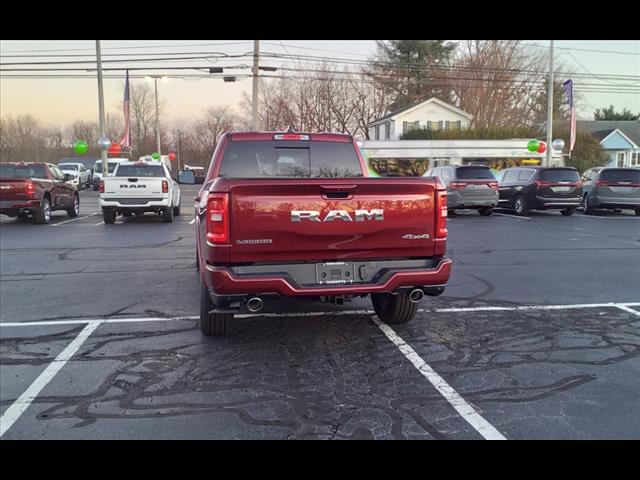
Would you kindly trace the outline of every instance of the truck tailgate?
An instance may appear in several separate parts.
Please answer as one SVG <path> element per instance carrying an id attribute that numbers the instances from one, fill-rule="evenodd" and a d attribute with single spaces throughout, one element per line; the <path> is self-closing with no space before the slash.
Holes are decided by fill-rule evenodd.
<path id="1" fill-rule="evenodd" d="M 105 190 L 104 195 L 107 197 L 121 197 L 125 198 L 138 197 L 162 197 L 162 182 L 163 178 L 159 177 L 107 177 L 103 179 Z"/>
<path id="2" fill-rule="evenodd" d="M 434 256 L 434 235 L 435 213 L 434 204 L 435 186 L 433 178 L 387 178 L 385 179 L 363 178 L 333 179 L 286 179 L 250 180 L 230 179 L 225 181 L 229 195 L 230 217 L 230 263 L 250 262 L 273 263 L 289 261 L 310 261 L 355 258 L 363 259 L 423 257 Z"/>

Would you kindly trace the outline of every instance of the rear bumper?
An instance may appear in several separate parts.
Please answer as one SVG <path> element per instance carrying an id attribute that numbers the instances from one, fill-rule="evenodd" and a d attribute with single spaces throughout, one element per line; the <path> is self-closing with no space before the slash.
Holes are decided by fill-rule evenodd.
<path id="1" fill-rule="evenodd" d="M 452 263 L 451 259 L 442 259 L 434 268 L 414 269 L 410 270 L 404 269 L 395 271 L 391 269 L 375 283 L 362 283 L 306 287 L 299 286 L 289 279 L 285 273 L 269 274 L 247 278 L 241 278 L 237 276 L 227 267 L 206 265 L 205 273 L 207 285 L 215 295 L 224 295 L 273 294 L 294 297 L 307 297 L 341 295 L 356 295 L 372 293 L 394 292 L 406 287 L 444 287 L 448 280 L 451 272 Z"/>
<path id="2" fill-rule="evenodd" d="M 28 211 L 35 210 L 40 208 L 40 200 L 18 200 L 14 201 L 8 200 L 0 201 L 0 214 L 11 215 L 15 215 L 21 211 Z"/>
<path id="3" fill-rule="evenodd" d="M 596 196 L 588 198 L 591 200 L 591 205 L 604 208 L 625 208 L 634 209 L 640 207 L 640 198 L 618 197 L 613 197 Z"/>
<path id="4" fill-rule="evenodd" d="M 582 197 L 557 198 L 536 196 L 536 202 L 534 208 L 562 209 L 570 207 L 577 207 L 581 206 L 582 201 Z"/>
<path id="5" fill-rule="evenodd" d="M 447 206 L 449 209 L 460 208 L 469 208 L 492 207 L 497 206 L 499 198 L 497 190 L 494 195 L 475 196 L 471 195 L 465 196 L 457 192 L 451 192 L 447 191 Z"/>

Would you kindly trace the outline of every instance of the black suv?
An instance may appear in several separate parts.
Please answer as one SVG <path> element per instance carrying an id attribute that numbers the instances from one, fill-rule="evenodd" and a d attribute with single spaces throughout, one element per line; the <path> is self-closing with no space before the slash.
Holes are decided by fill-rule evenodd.
<path id="1" fill-rule="evenodd" d="M 560 209 L 563 215 L 568 216 L 573 214 L 582 201 L 582 183 L 577 170 L 571 167 L 535 167 L 524 166 L 508 168 L 501 171 L 498 176 L 499 186 L 499 207 L 512 208 L 517 215 L 527 215 L 530 209 Z"/>

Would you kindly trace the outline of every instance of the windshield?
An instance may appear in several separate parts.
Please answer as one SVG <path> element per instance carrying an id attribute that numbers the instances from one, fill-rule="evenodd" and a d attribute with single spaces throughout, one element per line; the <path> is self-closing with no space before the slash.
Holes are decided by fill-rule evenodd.
<path id="1" fill-rule="evenodd" d="M 495 177 L 491 171 L 488 167 L 468 166 L 470 167 L 460 167 L 456 169 L 456 178 L 459 179 L 469 180 L 472 179 L 484 179 L 495 180 Z"/>
<path id="2" fill-rule="evenodd" d="M 576 182 L 581 181 L 577 170 L 573 169 L 559 169 L 552 169 L 542 170 L 540 174 L 540 180 L 544 181 L 553 182 Z"/>
<path id="3" fill-rule="evenodd" d="M 165 173 L 163 167 L 159 165 L 154 165 L 144 164 L 142 165 L 120 165 L 116 173 L 115 177 L 165 177 Z"/>
<path id="4" fill-rule="evenodd" d="M 305 177 L 338 178 L 363 176 L 359 159 L 352 143 L 300 141 L 242 141 L 240 142 L 230 142 L 226 148 L 220 171 L 221 176 L 233 178 Z"/>
<path id="5" fill-rule="evenodd" d="M 635 184 L 640 184 L 640 169 L 613 169 L 609 170 L 603 170 L 600 174 L 599 179 L 604 181 L 615 182 L 627 182 Z"/>
<path id="6" fill-rule="evenodd" d="M 75 171 L 79 170 L 79 166 L 75 164 L 59 164 L 58 167 L 62 170 L 75 170 Z"/>
<path id="7" fill-rule="evenodd" d="M 118 163 L 110 162 L 108 164 L 108 171 L 109 173 L 113 173 Z M 96 173 L 102 173 L 102 164 L 103 163 L 99 162 L 95 164 L 95 169 L 94 169 Z"/>
<path id="8" fill-rule="evenodd" d="M 31 165 L 19 166 L 8 164 L 0 164 L 0 177 L 9 178 L 39 178 L 43 179 L 48 178 L 43 165 Z"/>

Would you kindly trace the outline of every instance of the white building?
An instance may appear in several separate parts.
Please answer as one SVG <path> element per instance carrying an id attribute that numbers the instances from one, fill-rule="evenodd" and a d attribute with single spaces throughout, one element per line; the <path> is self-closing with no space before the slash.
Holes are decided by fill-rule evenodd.
<path id="1" fill-rule="evenodd" d="M 417 104 L 391 112 L 383 117 L 372 122 L 368 126 L 370 140 L 399 140 L 401 135 L 409 131 L 421 128 L 436 130 L 451 130 L 468 128 L 472 115 L 434 97 Z"/>

